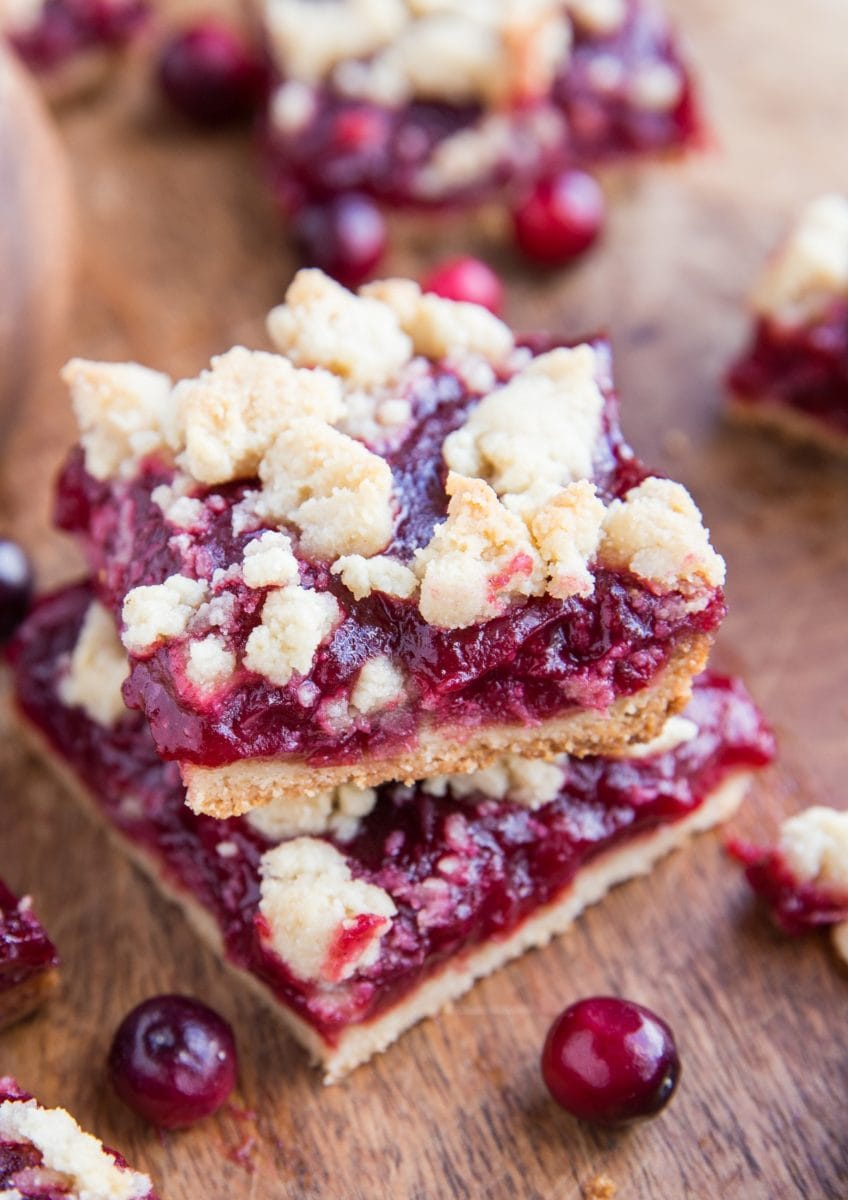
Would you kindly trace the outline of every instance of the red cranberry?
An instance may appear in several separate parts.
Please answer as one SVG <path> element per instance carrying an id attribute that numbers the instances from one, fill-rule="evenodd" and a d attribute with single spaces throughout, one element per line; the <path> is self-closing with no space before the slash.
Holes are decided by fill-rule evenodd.
<path id="1" fill-rule="evenodd" d="M 26 615 L 31 600 L 33 587 L 33 574 L 29 560 L 23 549 L 15 542 L 9 539 L 0 538 L 0 643 L 8 640 Z"/>
<path id="2" fill-rule="evenodd" d="M 600 1124 L 616 1124 L 656 1114 L 667 1104 L 677 1085 L 680 1066 L 673 1035 L 668 1025 L 649 1010 L 637 1004 L 611 997 L 595 997 L 577 1002 L 561 1013 L 549 1031 L 542 1054 L 542 1074 L 551 1095 L 565 1109 L 578 1118 Z"/>
<path id="3" fill-rule="evenodd" d="M 122 1100 L 152 1124 L 165 1128 L 180 1128 L 191 1124 L 219 1109 L 235 1086 L 237 1070 L 235 1041 L 229 1025 L 211 1009 L 196 1000 L 178 995 L 160 995 L 145 1001 L 130 1012 L 117 1030 L 108 1057 L 109 1071 L 114 1088 Z"/>
<path id="4" fill-rule="evenodd" d="M 532 260 L 545 265 L 561 265 L 576 259 L 593 244 L 601 232 L 605 218 L 605 197 L 600 185 L 592 176 L 577 170 L 570 170 L 539 182 L 533 192 L 513 213 L 516 242 L 522 252 Z"/>
<path id="5" fill-rule="evenodd" d="M 190 26 L 172 38 L 162 50 L 158 65 L 158 79 L 163 92 L 174 108 L 194 123 L 208 128 L 248 118 L 257 111 L 264 97 L 267 85 L 267 71 L 263 60 L 238 31 L 217 20 L 208 19 Z"/>
<path id="6" fill-rule="evenodd" d="M 295 219 L 294 233 L 304 260 L 309 266 L 317 266 L 348 287 L 358 286 L 374 271 L 385 250 L 387 238 L 385 221 L 377 205 L 367 197 L 352 193 L 339 196 L 323 204 L 314 204 L 303 209 Z"/>
<path id="7" fill-rule="evenodd" d="M 469 302 L 482 306 L 497 314 L 501 312 L 504 300 L 504 287 L 499 277 L 485 262 L 470 256 L 449 260 L 435 269 L 423 282 L 423 290 L 450 300 Z"/>

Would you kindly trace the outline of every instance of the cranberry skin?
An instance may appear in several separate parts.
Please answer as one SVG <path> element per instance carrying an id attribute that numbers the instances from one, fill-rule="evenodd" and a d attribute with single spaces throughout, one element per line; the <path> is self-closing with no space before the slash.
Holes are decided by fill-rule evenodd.
<path id="1" fill-rule="evenodd" d="M 514 211 L 513 218 L 516 243 L 522 252 L 533 261 L 550 266 L 564 265 L 578 258 L 596 241 L 604 225 L 606 206 L 603 190 L 592 176 L 577 170 L 570 170 L 539 182 L 531 195 Z"/>
<path id="2" fill-rule="evenodd" d="M 552 1025 L 544 1046 L 541 1063 L 544 1082 L 556 1102 L 576 1117 L 596 1124 L 613 1125 L 655 1115 L 669 1102 L 679 1080 L 680 1064 L 671 1028 L 661 1019 L 641 1005 L 611 997 L 595 997 L 579 1001 L 565 1010 Z"/>
<path id="3" fill-rule="evenodd" d="M 237 1074 L 237 1057 L 232 1029 L 217 1013 L 194 999 L 178 995 L 159 995 L 141 1003 L 127 1015 L 116 1032 L 108 1057 L 109 1072 L 115 1091 L 128 1106 L 157 1127 L 173 1129 L 188 1126 L 218 1110 L 234 1088 Z"/>
<path id="4" fill-rule="evenodd" d="M 385 252 L 387 237 L 385 219 L 377 206 L 370 198 L 351 192 L 324 203 L 307 206 L 297 215 L 294 225 L 294 235 L 306 265 L 318 267 L 346 286 L 355 288 L 372 274 Z"/>
<path id="5" fill-rule="evenodd" d="M 7 641 L 12 635 L 25 617 L 31 601 L 33 589 L 33 574 L 30 562 L 22 547 L 13 540 L 0 538 L 0 643 Z"/>
<path id="6" fill-rule="evenodd" d="M 498 315 L 502 311 L 504 300 L 504 286 L 498 275 L 485 262 L 470 256 L 450 260 L 439 266 L 427 277 L 422 286 L 424 291 L 435 294 L 446 299 L 477 304 Z"/>
<path id="7" fill-rule="evenodd" d="M 158 63 L 158 78 L 161 89 L 173 108 L 198 126 L 213 127 L 247 119 L 257 111 L 265 96 L 268 82 L 266 65 L 260 56 L 238 31 L 219 21 L 209 19 L 191 26 L 174 36 L 163 48 Z"/>

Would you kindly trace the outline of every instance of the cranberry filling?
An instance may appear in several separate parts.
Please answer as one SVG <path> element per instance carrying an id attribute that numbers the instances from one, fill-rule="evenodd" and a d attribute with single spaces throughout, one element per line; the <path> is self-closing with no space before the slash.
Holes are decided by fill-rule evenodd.
<path id="1" fill-rule="evenodd" d="M 393 206 L 476 202 L 506 186 L 520 192 L 541 176 L 572 165 L 593 165 L 628 155 L 680 149 L 699 140 L 700 122 L 689 78 L 670 33 L 654 11 L 640 0 L 630 0 L 628 17 L 616 33 L 602 37 L 577 33 L 569 56 L 549 95 L 512 111 L 512 148 L 496 166 L 472 183 L 430 199 L 421 185 L 421 175 L 441 142 L 478 124 L 483 113 L 479 106 L 415 102 L 401 108 L 383 108 L 365 101 L 348 99 L 327 88 L 319 93 L 316 109 L 308 124 L 287 135 L 270 129 L 266 141 L 269 179 L 283 209 L 294 210 L 306 203 L 349 191 L 365 192 Z M 681 96 L 670 108 L 659 110 L 638 106 L 628 88 L 639 68 L 656 64 L 676 71 L 681 81 Z M 550 140 L 551 122 L 562 127 L 558 139 Z M 536 130 L 544 122 L 547 137 L 542 140 Z"/>
<path id="2" fill-rule="evenodd" d="M 787 935 L 798 936 L 815 928 L 848 920 L 848 894 L 810 882 L 798 880 L 784 860 L 779 850 L 764 849 L 737 839 L 729 839 L 726 845 L 728 853 L 745 867 L 745 875 L 753 891 L 765 904 L 773 921 Z"/>
<path id="3" fill-rule="evenodd" d="M 728 384 L 735 397 L 744 403 L 764 407 L 788 407 L 822 422 L 842 436 L 848 436 L 848 301 L 838 300 L 833 303 L 826 314 L 813 325 L 784 328 L 762 319 L 758 321 L 751 344 L 729 373 Z"/>
<path id="4" fill-rule="evenodd" d="M 28 905 L 20 902 L 0 879 L 0 993 L 22 983 L 42 971 L 59 964 L 56 950 Z"/>
<path id="5" fill-rule="evenodd" d="M 423 721 L 439 726 L 509 723 L 535 724 L 577 708 L 605 709 L 617 698 L 648 687 L 683 640 L 716 629 L 724 613 L 723 595 L 717 590 L 700 612 L 689 612 L 679 594 L 656 595 L 632 576 L 598 570 L 594 595 L 562 601 L 544 597 L 514 603 L 503 616 L 467 629 L 445 630 L 426 624 L 414 603 L 376 593 L 356 603 L 324 563 L 301 562 L 302 581 L 335 593 L 345 617 L 315 657 L 306 694 L 298 677 L 282 689 L 241 667 L 226 692 L 205 701 L 185 681 L 182 643 L 169 643 L 134 665 L 124 693 L 129 705 L 147 713 L 160 755 L 210 767 L 245 758 L 291 755 L 317 765 L 346 763 L 413 742 Z M 232 534 L 232 508 L 253 484 L 232 484 L 207 494 L 207 523 L 201 532 L 177 536 L 150 497 L 155 484 L 171 479 L 171 470 L 153 462 L 131 483 L 101 484 L 88 476 L 78 450 L 72 454 L 59 483 L 56 516 L 58 525 L 81 536 L 102 601 L 119 616 L 124 595 L 135 586 L 160 582 L 178 571 L 210 579 L 213 569 L 239 562 L 250 534 Z M 412 388 L 413 422 L 401 445 L 387 453 L 401 510 L 389 552 L 408 562 L 446 512 L 442 443 L 479 400 L 451 369 L 436 366 Z M 407 675 L 408 703 L 377 715 L 352 717 L 341 727 L 328 716 L 335 700 L 346 702 L 363 663 L 384 653 L 401 662 Z M 595 454 L 594 482 L 605 501 L 622 495 L 648 474 L 621 438 L 615 396 L 607 390 L 603 433 Z M 241 652 L 258 618 L 266 593 L 227 582 L 237 601 L 228 639 Z M 550 348 L 539 339 L 532 349 Z"/>
<path id="6" fill-rule="evenodd" d="M 229 959 L 265 982 L 272 992 L 332 1042 L 346 1025 L 371 1019 L 400 1000 L 448 959 L 487 940 L 508 935 L 539 907 L 559 898 L 582 866 L 611 847 L 690 814 L 732 771 L 764 765 L 773 755 L 772 736 L 740 683 L 710 674 L 697 681 L 688 715 L 698 726 L 698 736 L 671 752 L 643 760 L 571 760 L 559 797 L 536 811 L 479 795 L 460 801 L 399 785 L 382 786 L 377 804 L 352 841 L 338 844 L 355 874 L 388 890 L 399 910 L 382 942 L 378 962 L 346 981 L 326 988 L 296 980 L 258 938 L 259 860 L 271 844 L 242 817 L 221 821 L 188 810 L 176 767 L 159 759 L 144 719 L 132 712 L 109 732 L 56 700 L 56 680 L 65 657 L 74 644 L 92 593 L 83 585 L 40 601 L 10 651 L 21 709 L 94 794 L 106 818 L 137 847 L 148 853 L 168 880 L 202 905 L 218 923 Z M 216 849 L 226 841 L 226 856 Z"/>
<path id="7" fill-rule="evenodd" d="M 38 23 L 30 29 L 14 32 L 11 36 L 12 43 L 25 62 L 35 71 L 48 72 L 63 65 L 79 53 L 94 49 L 117 49 L 129 42 L 148 20 L 149 12 L 148 0 L 46 0 Z"/>

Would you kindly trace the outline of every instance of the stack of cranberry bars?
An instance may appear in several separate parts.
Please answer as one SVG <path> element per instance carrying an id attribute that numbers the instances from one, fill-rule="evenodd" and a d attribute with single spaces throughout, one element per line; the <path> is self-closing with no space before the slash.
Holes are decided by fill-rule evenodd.
<path id="1" fill-rule="evenodd" d="M 771 737 L 741 684 L 701 673 L 723 611 L 724 566 L 686 489 L 646 471 L 622 438 L 605 342 L 569 346 L 541 337 L 520 341 L 488 310 L 426 294 L 412 281 L 390 279 L 351 293 L 317 271 L 303 271 L 268 322 L 276 354 L 235 347 L 195 378 L 178 382 L 144 366 L 72 361 L 65 372 L 81 434 L 58 485 L 57 520 L 85 547 L 91 579 L 39 601 L 12 648 L 20 713 L 41 748 L 224 954 L 267 998 L 335 1079 L 503 962 L 564 928 L 585 905 L 735 807 L 751 772 L 771 757 Z"/>

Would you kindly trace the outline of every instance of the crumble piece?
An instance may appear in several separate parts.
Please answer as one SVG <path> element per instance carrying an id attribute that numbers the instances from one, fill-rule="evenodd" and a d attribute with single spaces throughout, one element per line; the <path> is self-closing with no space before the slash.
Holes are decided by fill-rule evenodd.
<path id="1" fill-rule="evenodd" d="M 616 32 L 623 24 L 627 16 L 627 0 L 565 0 L 565 7 L 577 26 L 594 36 L 605 36 Z"/>
<path id="2" fill-rule="evenodd" d="M 318 270 L 306 269 L 298 272 L 287 292 L 284 304 L 273 309 L 268 317 L 268 332 L 275 345 L 298 366 L 323 367 L 344 378 L 350 386 L 372 388 L 387 382 L 408 363 L 412 355 L 412 343 L 400 327 L 395 313 L 385 305 L 367 296 L 356 296 Z"/>
<path id="3" fill-rule="evenodd" d="M 32 28 L 38 23 L 43 11 L 45 0 L 5 0 L 0 9 L 0 31 L 9 32 L 24 31 Z"/>
<path id="4" fill-rule="evenodd" d="M 629 85 L 629 95 L 637 107 L 652 112 L 662 113 L 674 108 L 680 102 L 684 88 L 684 78 L 679 69 L 668 63 L 657 60 L 637 69 Z"/>
<path id="5" fill-rule="evenodd" d="M 290 135 L 297 133 L 308 125 L 316 112 L 317 102 L 315 89 L 300 81 L 291 79 L 279 85 L 274 91 L 270 103 L 270 120 L 273 127 Z"/>
<path id="6" fill-rule="evenodd" d="M 365 58 L 391 42 L 405 26 L 408 16 L 404 0 L 350 0 L 333 4 L 331 15 L 322 4 L 317 5 L 311 0 L 270 0 L 265 6 L 264 17 L 268 33 L 276 52 L 286 64 L 288 77 L 307 83 L 318 83 L 328 75 L 334 66 L 344 60 Z"/>
<path id="7" fill-rule="evenodd" d="M 190 682 L 202 692 L 212 692 L 219 688 L 232 677 L 236 666 L 236 657 L 219 635 L 210 634 L 201 639 L 194 640 L 189 643 L 186 665 L 186 674 Z"/>
<path id="8" fill-rule="evenodd" d="M 290 538 L 284 533 L 273 531 L 265 531 L 257 538 L 248 543 L 244 549 L 242 575 L 244 582 L 249 588 L 280 587 L 299 582 L 299 567 L 293 552 Z"/>
<path id="9" fill-rule="evenodd" d="M 306 674 L 310 670 L 316 650 L 329 635 L 340 615 L 338 604 L 330 593 L 312 591 L 295 584 L 270 592 L 264 603 L 260 624 L 252 630 L 246 642 L 244 661 L 246 667 L 262 675 L 277 686 L 285 686 L 295 673 Z"/>
<path id="10" fill-rule="evenodd" d="M 192 530 L 201 526 L 205 513 L 205 506 L 201 499 L 190 496 L 195 484 L 190 476 L 181 473 L 176 475 L 170 484 L 161 484 L 152 490 L 151 499 L 160 509 L 168 522 L 181 530 Z"/>
<path id="11" fill-rule="evenodd" d="M 500 361 L 508 357 L 514 347 L 514 338 L 508 326 L 488 310 L 476 304 L 445 299 L 430 293 L 424 293 L 414 281 L 402 279 L 387 279 L 363 286 L 359 295 L 380 302 L 394 311 L 402 329 L 411 338 L 414 352 L 436 361 L 467 350 L 493 361 Z"/>
<path id="12" fill-rule="evenodd" d="M 591 345 L 582 345 L 572 349 L 559 348 L 534 359 L 508 383 L 490 394 L 473 410 L 465 424 L 447 437 L 442 451 L 447 466 L 460 474 L 485 479 L 509 508 L 523 513 L 546 502 L 566 483 L 591 476 L 594 449 L 600 433 L 604 400 L 596 378 L 596 357 Z"/>
<path id="13" fill-rule="evenodd" d="M 583 1184 L 582 1188 L 583 1200 L 614 1200 L 618 1190 L 614 1181 L 607 1174 L 600 1174 Z"/>
<path id="14" fill-rule="evenodd" d="M 778 846 L 779 852 L 795 878 L 801 882 L 811 882 L 848 891 L 848 812 L 836 810 L 823 806 L 814 806 L 782 822 Z"/>
<path id="15" fill-rule="evenodd" d="M 377 791 L 372 788 L 361 788 L 350 785 L 341 785 L 309 797 L 302 795 L 295 800 L 275 800 L 246 814 L 245 819 L 254 829 L 274 843 L 303 835 L 330 833 L 342 840 L 348 840 L 355 835 L 361 819 L 371 812 L 377 802 Z"/>
<path id="16" fill-rule="evenodd" d="M 332 573 L 340 576 L 341 580 L 358 601 L 376 591 L 402 598 L 409 598 L 417 591 L 418 581 L 413 571 L 403 563 L 387 555 L 379 555 L 369 558 L 359 555 L 349 555 L 338 558 L 331 568 Z"/>
<path id="17" fill-rule="evenodd" d="M 507 755 L 486 768 L 466 774 L 457 774 L 434 777 L 421 783 L 421 791 L 439 797 L 449 794 L 460 800 L 478 794 L 500 801 L 508 800 L 534 810 L 554 800 L 561 791 L 564 779 L 563 763 L 567 762 L 567 756 L 553 762 L 529 759 L 514 755 Z"/>
<path id="18" fill-rule="evenodd" d="M 178 638 L 185 632 L 190 621 L 207 597 L 207 584 L 175 573 L 161 584 L 140 586 L 131 590 L 124 599 L 122 615 L 124 627 L 121 639 L 125 648 L 132 654 L 140 655 L 153 648 L 159 640 Z"/>
<path id="19" fill-rule="evenodd" d="M 95 722 L 108 727 L 114 725 L 126 712 L 121 687 L 129 672 L 129 664 L 121 643 L 111 614 L 97 601 L 92 601 L 86 613 L 77 641 L 71 654 L 67 673 L 61 678 L 58 688 L 60 698 L 64 704 L 81 708 Z"/>
<path id="20" fill-rule="evenodd" d="M 767 266 L 752 298 L 754 309 L 760 315 L 787 325 L 803 324 L 816 318 L 832 301 L 835 296 L 848 294 L 848 200 L 836 193 L 818 197 L 806 207 L 793 231 Z"/>
<path id="21" fill-rule="evenodd" d="M 513 597 L 542 594 L 545 569 L 522 520 L 504 507 L 488 483 L 450 472 L 445 489 L 450 498 L 447 519 L 435 529 L 428 545 L 415 555 L 415 569 L 421 581 L 419 608 L 426 622 L 444 628 L 464 628 L 499 615 Z"/>
<path id="22" fill-rule="evenodd" d="M 238 346 L 211 360 L 211 367 L 196 378 L 179 382 L 173 392 L 185 438 L 185 450 L 180 460 L 195 479 L 208 485 L 255 475 L 260 461 L 280 431 L 295 417 L 315 417 L 331 422 L 339 419 L 345 410 L 341 382 L 327 371 L 296 369 L 285 357 Z"/>
<path id="23" fill-rule="evenodd" d="M 724 583 L 726 565 L 710 544 L 708 531 L 703 525 L 700 512 L 684 487 L 673 481 L 650 477 L 627 493 L 624 500 L 616 500 L 607 508 L 599 557 L 604 566 L 619 570 L 627 570 L 661 591 L 679 590 L 690 599 L 690 606 L 695 612 L 701 594 Z"/>
<path id="24" fill-rule="evenodd" d="M 311 837 L 301 837 L 270 850 L 263 855 L 260 866 L 262 876 L 260 910 L 268 926 L 267 937 L 271 947 L 300 978 L 335 983 L 343 981 L 360 969 L 373 965 L 379 956 L 381 938 L 388 932 L 397 909 L 390 896 L 382 888 L 353 878 L 345 857 L 330 844 Z"/>
<path id="25" fill-rule="evenodd" d="M 301 547 L 307 555 L 330 560 L 349 553 L 373 554 L 383 549 L 390 540 L 394 518 L 391 471 L 386 461 L 349 436 L 316 419 L 303 419 L 295 422 L 281 433 L 260 464 L 259 473 L 264 485 L 257 509 L 269 520 L 290 522 L 301 530 Z"/>
<path id="26" fill-rule="evenodd" d="M 594 579 L 588 564 L 594 559 L 600 543 L 602 526 L 606 511 L 593 485 L 585 479 L 570 484 L 530 517 L 529 526 L 534 541 L 546 566 L 549 577 L 547 592 L 561 600 L 573 595 L 590 596 L 594 590 Z"/>
<path id="27" fill-rule="evenodd" d="M 165 374 L 132 363 L 101 363 L 74 358 L 63 368 L 62 378 L 69 388 L 74 412 L 80 429 L 80 441 L 85 453 L 86 468 L 92 476 L 101 481 L 116 477 L 127 478 L 132 476 L 141 460 L 155 453 L 170 453 L 174 442 L 172 380 Z"/>
<path id="28" fill-rule="evenodd" d="M 66 1110 L 41 1108 L 34 1099 L 22 1100 L 13 1099 L 0 1102 L 0 1141 L 31 1144 L 41 1153 L 44 1167 L 67 1177 L 71 1181 L 81 1200 L 133 1200 L 151 1195 L 151 1181 L 142 1174 L 121 1166 L 106 1151 L 96 1138 L 82 1130 Z M 20 1194 L 15 1189 L 1 1194 L 13 1200 Z"/>
<path id="29" fill-rule="evenodd" d="M 629 759 L 644 759 L 671 752 L 693 740 L 698 735 L 698 727 L 692 720 L 679 715 L 672 715 L 666 721 L 661 731 L 656 737 L 645 743 L 636 743 L 623 747 L 611 757 Z"/>
<path id="30" fill-rule="evenodd" d="M 366 715 L 381 711 L 405 699 L 405 675 L 387 656 L 382 655 L 368 660 L 361 668 L 350 696 L 350 703 L 353 708 Z"/>

